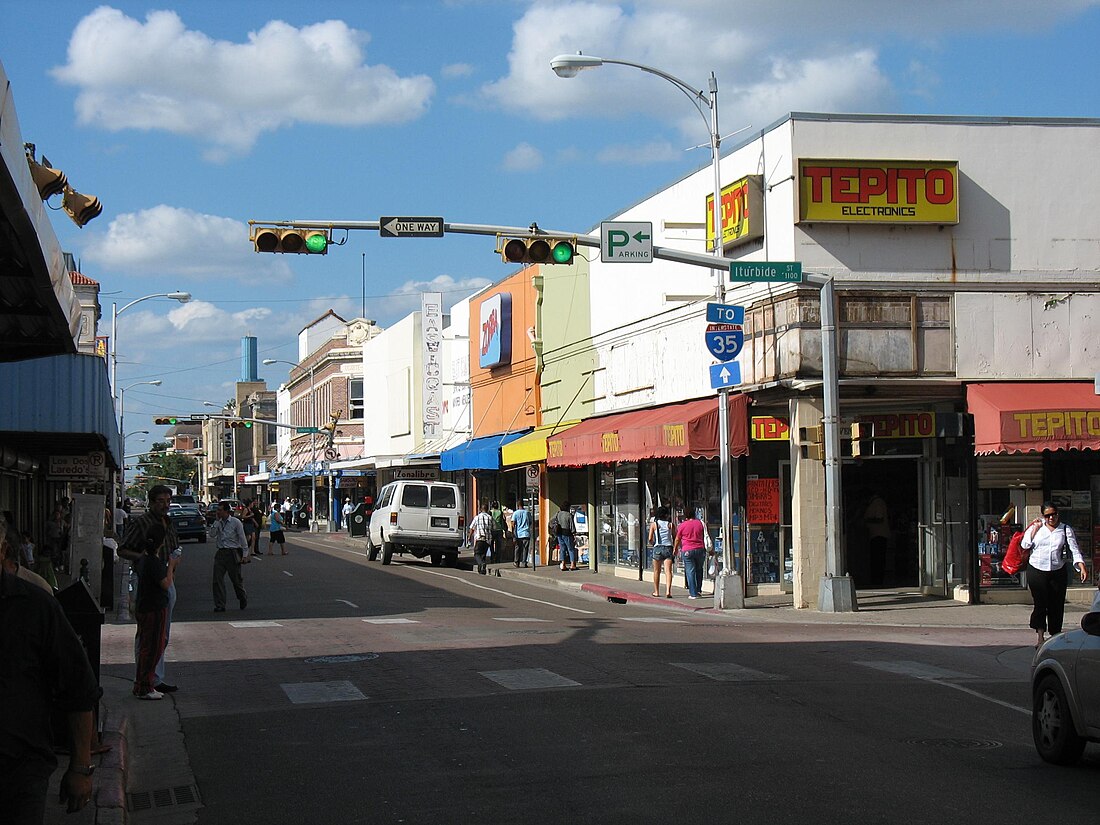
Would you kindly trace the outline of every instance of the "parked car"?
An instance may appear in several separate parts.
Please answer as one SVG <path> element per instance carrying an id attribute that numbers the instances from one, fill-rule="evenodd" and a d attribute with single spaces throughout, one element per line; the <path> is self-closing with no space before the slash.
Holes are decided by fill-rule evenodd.
<path id="1" fill-rule="evenodd" d="M 381 550 L 382 564 L 390 564 L 394 553 L 409 553 L 417 558 L 430 557 L 431 563 L 437 566 L 445 561 L 451 566 L 457 565 L 458 549 L 462 545 L 465 523 L 461 492 L 454 483 L 399 480 L 386 485 L 379 493 L 377 506 L 371 515 L 367 530 L 367 560 L 375 560 Z"/>
<path id="2" fill-rule="evenodd" d="M 218 505 L 224 502 L 229 504 L 231 514 L 239 518 L 243 509 L 243 505 L 239 500 L 231 498 L 227 498 L 219 500 Z M 217 508 L 217 504 L 213 504 L 206 509 L 205 516 L 205 520 L 208 525 L 213 524 L 216 518 Z"/>
<path id="3" fill-rule="evenodd" d="M 1054 636 L 1037 651 L 1032 668 L 1032 726 L 1035 746 L 1042 760 L 1061 765 L 1073 764 L 1080 758 L 1087 742 L 1100 742 L 1100 612 L 1089 612 L 1082 618 L 1081 627 Z"/>
<path id="4" fill-rule="evenodd" d="M 168 516 L 175 527 L 178 536 L 181 541 L 188 538 L 196 539 L 200 543 L 205 543 L 207 539 L 207 526 L 204 518 L 197 505 L 193 504 L 180 504 L 172 503 L 169 507 Z"/>

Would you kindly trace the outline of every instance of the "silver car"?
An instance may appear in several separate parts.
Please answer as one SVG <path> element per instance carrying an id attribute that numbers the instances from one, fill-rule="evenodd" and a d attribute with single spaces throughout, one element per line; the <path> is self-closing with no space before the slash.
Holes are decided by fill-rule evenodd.
<path id="1" fill-rule="evenodd" d="M 1041 758 L 1048 762 L 1061 765 L 1073 764 L 1080 758 L 1087 742 L 1100 742 L 1100 612 L 1089 612 L 1083 617 L 1080 628 L 1054 636 L 1037 651 L 1032 668 L 1032 724 L 1034 743 Z"/>

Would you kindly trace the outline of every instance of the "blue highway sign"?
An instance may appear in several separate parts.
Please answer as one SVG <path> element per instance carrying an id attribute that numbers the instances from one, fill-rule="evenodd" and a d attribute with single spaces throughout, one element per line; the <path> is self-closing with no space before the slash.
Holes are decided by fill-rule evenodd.
<path id="1" fill-rule="evenodd" d="M 733 324 L 742 325 L 744 322 L 744 307 L 739 305 L 729 305 L 714 303 L 708 303 L 706 306 L 706 319 L 709 324 Z"/>
<path id="2" fill-rule="evenodd" d="M 712 389 L 722 389 L 740 385 L 741 383 L 741 372 L 739 363 L 735 362 L 731 363 L 722 363 L 710 366 L 709 370 Z"/>

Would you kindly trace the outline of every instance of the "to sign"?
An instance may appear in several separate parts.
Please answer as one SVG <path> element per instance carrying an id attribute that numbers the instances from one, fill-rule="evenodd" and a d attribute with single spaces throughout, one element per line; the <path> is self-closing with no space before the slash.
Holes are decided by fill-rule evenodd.
<path id="1" fill-rule="evenodd" d="M 799 283 L 803 282 L 802 266 L 801 262 L 744 262 L 736 261 L 730 263 L 730 278 L 734 281 L 757 282 L 788 282 Z"/>
<path id="2" fill-rule="evenodd" d="M 381 217 L 379 221 L 380 225 L 380 237 L 442 237 L 444 233 L 444 221 L 442 217 Z"/>
<path id="3" fill-rule="evenodd" d="M 601 227 L 601 262 L 651 263 L 653 259 L 652 222 L 602 222 Z"/>
<path id="4" fill-rule="evenodd" d="M 741 350 L 744 342 L 742 325 L 738 324 L 709 324 L 706 331 L 705 339 L 708 350 L 713 356 L 724 362 L 733 360 Z"/>
<path id="5" fill-rule="evenodd" d="M 735 324 L 739 325 L 744 323 L 744 307 L 739 305 L 729 305 L 714 303 L 708 303 L 706 306 L 706 319 L 708 323 Z"/>

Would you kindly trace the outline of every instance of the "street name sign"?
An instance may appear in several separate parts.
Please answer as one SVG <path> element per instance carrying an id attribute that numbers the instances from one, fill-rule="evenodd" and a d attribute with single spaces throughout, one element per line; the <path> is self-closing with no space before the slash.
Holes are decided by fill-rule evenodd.
<path id="1" fill-rule="evenodd" d="M 742 349 L 744 341 L 743 327 L 739 324 L 711 324 L 707 327 L 705 338 L 706 345 L 710 353 L 721 361 L 726 362 L 733 360 Z"/>
<path id="2" fill-rule="evenodd" d="M 739 305 L 729 305 L 714 303 L 708 303 L 706 306 L 706 319 L 709 324 L 721 323 L 722 324 L 735 324 L 740 325 L 744 323 L 744 307 Z"/>
<path id="3" fill-rule="evenodd" d="M 653 261 L 652 222 L 601 222 L 601 262 L 651 263 Z"/>
<path id="4" fill-rule="evenodd" d="M 709 367 L 710 380 L 712 388 L 720 390 L 741 384 L 741 374 L 740 365 L 737 361 L 732 363 L 720 363 Z"/>
<path id="5" fill-rule="evenodd" d="M 444 219 L 440 217 L 381 217 L 379 221 L 380 227 L 380 237 L 404 238 L 409 237 L 442 237 L 444 233 Z"/>
<path id="6" fill-rule="evenodd" d="M 784 282 L 799 283 L 803 282 L 802 266 L 801 262 L 745 262 L 735 261 L 730 263 L 730 277 L 731 281 L 756 282 Z"/>
<path id="7" fill-rule="evenodd" d="M 318 427 L 295 427 L 295 434 L 315 434 L 320 432 Z"/>

